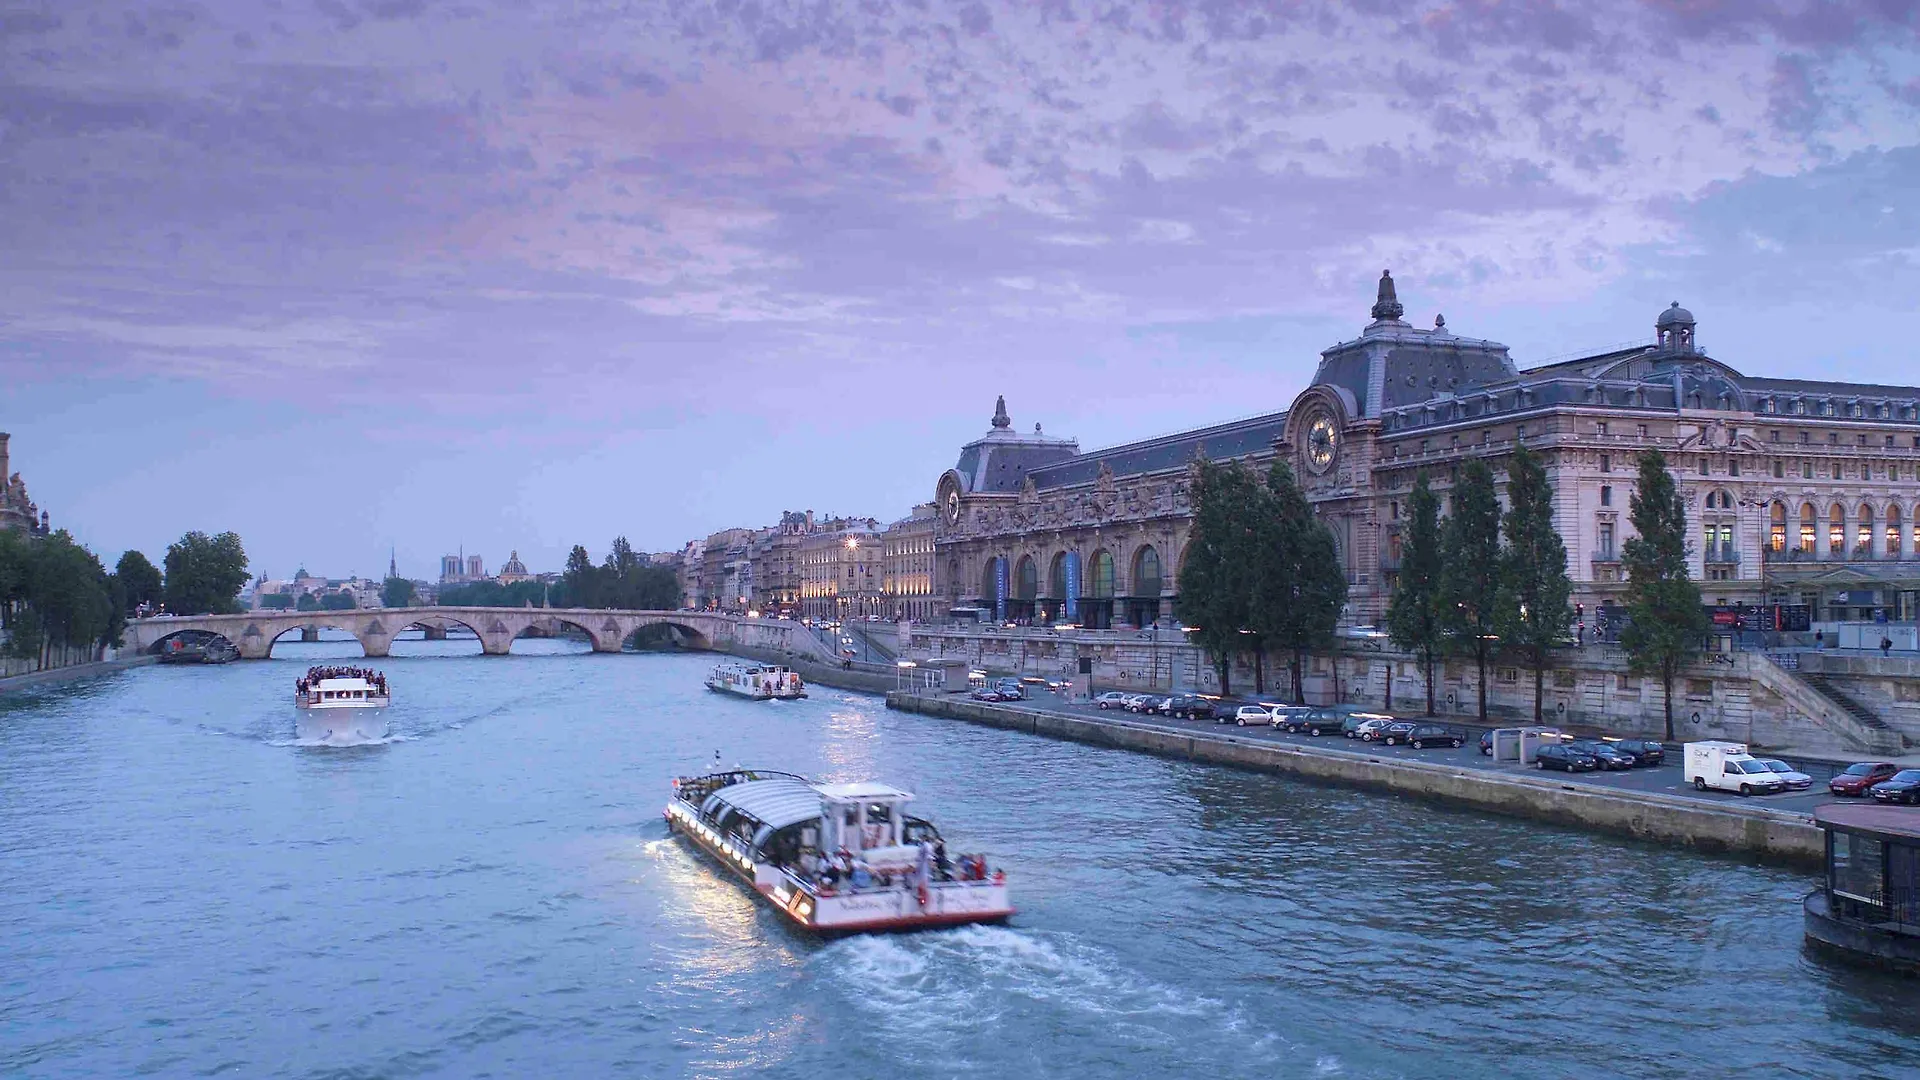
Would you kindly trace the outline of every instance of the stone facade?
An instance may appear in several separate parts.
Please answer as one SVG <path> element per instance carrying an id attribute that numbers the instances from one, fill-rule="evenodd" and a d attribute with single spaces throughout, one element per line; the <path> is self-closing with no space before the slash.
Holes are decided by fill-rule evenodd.
<path id="1" fill-rule="evenodd" d="M 10 434 L 0 431 L 0 528 L 32 533 L 45 534 L 50 530 L 49 515 L 38 508 L 28 496 L 24 482 L 19 473 L 10 471 Z"/>
<path id="2" fill-rule="evenodd" d="M 930 503 L 916 506 L 908 517 L 892 523 L 881 534 L 883 615 L 896 619 L 928 620 L 945 614 L 938 610 L 941 601 L 934 595 L 934 561 L 936 522 L 935 507 Z"/>
<path id="3" fill-rule="evenodd" d="M 1588 613 L 1619 601 L 1625 586 L 1619 556 L 1632 532 L 1628 509 L 1641 450 L 1663 451 L 1696 527 L 1691 566 L 1707 603 L 1806 603 L 1817 621 L 1914 623 L 1920 604 L 1920 388 L 1749 377 L 1701 351 L 1693 315 L 1675 304 L 1659 314 L 1647 343 L 1521 370 L 1499 342 L 1457 335 L 1437 316 L 1431 329 L 1408 325 L 1391 277 L 1383 274 L 1371 319 L 1359 336 L 1323 351 L 1311 384 L 1280 412 L 1084 454 L 1073 440 L 1015 433 L 1002 400 L 987 434 L 969 443 L 935 485 L 937 593 L 946 605 L 981 607 L 995 621 L 1066 622 L 1094 629 L 1168 622 L 1190 523 L 1190 471 L 1195 458 L 1239 459 L 1259 469 L 1283 454 L 1335 539 L 1351 585 L 1347 626 L 1380 623 L 1398 566 L 1405 501 L 1417 475 L 1425 471 L 1446 507 L 1462 462 L 1485 457 L 1503 490 L 1505 461 L 1521 442 L 1540 454 L 1556 493 L 1556 522 L 1566 542 L 1575 601 Z"/>
<path id="4" fill-rule="evenodd" d="M 799 550 L 802 577 L 801 611 L 812 617 L 844 618 L 882 613 L 883 599 L 880 590 L 883 553 L 875 519 L 839 519 L 828 522 L 802 539 Z"/>

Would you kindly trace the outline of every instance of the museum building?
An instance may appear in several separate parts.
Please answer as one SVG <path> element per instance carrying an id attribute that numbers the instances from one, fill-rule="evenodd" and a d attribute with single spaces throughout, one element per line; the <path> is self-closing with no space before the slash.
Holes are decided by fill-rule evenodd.
<path id="1" fill-rule="evenodd" d="M 1446 510 L 1463 461 L 1486 458 L 1504 497 L 1504 461 L 1521 442 L 1540 454 L 1555 491 L 1555 519 L 1567 547 L 1575 600 L 1589 613 L 1620 602 L 1625 583 L 1621 560 L 1640 451 L 1663 451 L 1694 525 L 1690 567 L 1707 603 L 1805 605 L 1816 622 L 1913 624 L 1920 598 L 1920 388 L 1748 376 L 1703 352 L 1693 315 L 1676 302 L 1658 315 L 1650 342 L 1521 370 L 1500 342 L 1455 335 L 1438 316 L 1430 330 L 1407 324 L 1390 275 L 1383 272 L 1369 322 L 1357 338 L 1324 350 L 1312 382 L 1284 411 L 1087 453 L 1072 439 L 1016 432 L 1001 398 L 987 433 L 968 444 L 935 485 L 937 592 L 947 607 L 1002 621 L 1074 624 L 1093 629 L 1168 624 L 1191 521 L 1190 496 L 1194 461 L 1239 459 L 1261 470 L 1283 454 L 1336 541 L 1351 586 L 1346 626 L 1380 624 L 1399 561 L 1407 497 L 1419 472 L 1426 471 Z"/>

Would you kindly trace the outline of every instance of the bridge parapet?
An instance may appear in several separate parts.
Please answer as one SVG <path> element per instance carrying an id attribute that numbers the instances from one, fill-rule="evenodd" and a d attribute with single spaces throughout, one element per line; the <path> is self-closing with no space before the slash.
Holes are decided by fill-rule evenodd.
<path id="1" fill-rule="evenodd" d="M 432 606 L 411 608 L 305 612 L 252 611 L 238 614 L 148 618 L 128 623 L 127 644 L 141 652 L 156 651 L 162 642 L 185 631 L 204 631 L 220 635 L 233 644 L 244 659 L 268 659 L 276 640 L 291 630 L 337 629 L 354 635 L 368 657 L 387 657 L 394 636 L 413 625 L 431 628 L 467 627 L 479 638 L 484 655 L 507 655 L 513 640 L 535 626 L 548 630 L 575 627 L 588 635 L 595 652 L 620 652 L 626 639 L 645 626 L 666 625 L 676 628 L 694 648 L 725 650 L 734 643 L 818 659 L 830 659 L 813 636 L 797 623 L 707 612 L 601 609 L 501 608 Z"/>

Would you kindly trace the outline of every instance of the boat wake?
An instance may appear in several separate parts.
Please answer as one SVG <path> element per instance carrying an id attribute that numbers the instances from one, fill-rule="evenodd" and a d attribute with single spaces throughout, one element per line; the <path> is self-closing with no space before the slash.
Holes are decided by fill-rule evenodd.
<path id="1" fill-rule="evenodd" d="M 366 737 L 349 735 L 337 737 L 305 737 L 286 739 L 269 740 L 268 745 L 276 747 L 325 748 L 350 748 L 380 746 L 416 740 L 418 736 L 399 734 L 390 734 L 377 737 Z"/>

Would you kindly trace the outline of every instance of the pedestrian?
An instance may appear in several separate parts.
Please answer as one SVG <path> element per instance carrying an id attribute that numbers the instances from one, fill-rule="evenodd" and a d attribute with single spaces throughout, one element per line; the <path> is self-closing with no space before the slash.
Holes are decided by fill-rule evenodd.
<path id="1" fill-rule="evenodd" d="M 1893 643 L 1889 637 L 1884 636 L 1881 640 L 1880 645 L 1883 653 L 1883 657 L 1890 657 L 1890 651 Z"/>
<path id="2" fill-rule="evenodd" d="M 1816 650 L 1824 649 L 1824 631 L 1816 631 L 1815 643 L 1816 645 Z"/>

